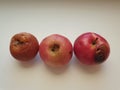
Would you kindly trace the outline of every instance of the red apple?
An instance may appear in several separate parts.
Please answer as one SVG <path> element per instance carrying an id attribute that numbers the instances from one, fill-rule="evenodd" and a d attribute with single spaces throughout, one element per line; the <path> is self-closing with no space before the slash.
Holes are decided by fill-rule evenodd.
<path id="1" fill-rule="evenodd" d="M 64 66 L 69 63 L 70 60 L 72 56 L 72 53 L 73 51 L 71 42 L 65 37 L 61 35 L 55 34 L 53 34 L 49 36 L 42 40 L 41 44 L 40 42 L 39 53 L 40 55 L 45 64 L 49 65 L 47 66 L 56 67 L 60 67 Z"/>
<path id="2" fill-rule="evenodd" d="M 99 35 L 95 33 L 89 32 L 87 33 L 85 33 L 81 35 L 75 40 L 74 45 L 74 52 L 79 61 L 84 64 L 88 65 L 92 65 L 99 64 L 103 62 L 108 58 L 110 51 L 110 47 L 106 39 Z"/>
<path id="3" fill-rule="evenodd" d="M 16 34 L 11 38 L 10 47 L 10 52 L 13 57 L 20 61 L 29 61 L 33 59 L 36 55 L 38 52 L 39 48 L 39 44 L 36 38 L 36 37 L 29 33 L 23 32 Z"/>

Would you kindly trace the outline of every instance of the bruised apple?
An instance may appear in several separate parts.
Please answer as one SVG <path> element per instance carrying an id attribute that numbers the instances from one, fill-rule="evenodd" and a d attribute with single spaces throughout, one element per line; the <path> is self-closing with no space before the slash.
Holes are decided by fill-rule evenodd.
<path id="1" fill-rule="evenodd" d="M 110 47 L 106 39 L 99 35 L 95 33 L 91 32 L 86 32 L 88 33 L 85 33 L 81 35 L 75 40 L 74 45 L 74 52 L 79 61 L 84 64 L 88 65 L 92 65 L 99 64 L 103 62 L 108 58 L 110 51 Z"/>
<path id="2" fill-rule="evenodd" d="M 71 42 L 65 37 L 61 35 L 57 34 L 53 34 L 49 36 L 48 36 L 45 38 L 44 38 L 40 44 L 39 49 L 39 53 L 41 57 L 45 64 L 46 64 L 51 67 L 60 67 L 64 66 L 69 63 L 70 60 L 72 56 L 72 53 L 73 51 Z"/>
<path id="3" fill-rule="evenodd" d="M 29 33 L 23 32 L 16 34 L 11 38 L 10 47 L 10 52 L 12 56 L 16 59 L 20 61 L 26 61 L 24 62 L 32 60 L 36 55 L 38 52 L 39 48 L 39 44 L 36 38 L 36 37 Z"/>

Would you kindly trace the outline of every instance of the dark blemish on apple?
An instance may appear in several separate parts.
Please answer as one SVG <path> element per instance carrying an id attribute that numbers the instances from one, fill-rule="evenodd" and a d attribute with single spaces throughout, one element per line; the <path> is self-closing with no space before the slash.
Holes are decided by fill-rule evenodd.
<path id="1" fill-rule="evenodd" d="M 17 38 L 14 42 L 14 46 L 21 45 L 25 44 L 24 43 L 24 42 L 18 39 Z"/>
<path id="2" fill-rule="evenodd" d="M 53 44 L 51 48 L 51 51 L 54 52 L 58 51 L 60 47 L 58 44 Z"/>
<path id="3" fill-rule="evenodd" d="M 98 38 L 96 38 L 92 43 L 94 46 L 97 42 Z"/>
<path id="4" fill-rule="evenodd" d="M 98 63 L 102 63 L 105 59 L 105 54 L 106 56 L 105 52 L 106 52 L 103 45 L 101 46 L 96 50 L 95 57 L 95 62 Z"/>
<path id="5" fill-rule="evenodd" d="M 69 54 L 72 55 L 72 51 L 69 51 Z"/>

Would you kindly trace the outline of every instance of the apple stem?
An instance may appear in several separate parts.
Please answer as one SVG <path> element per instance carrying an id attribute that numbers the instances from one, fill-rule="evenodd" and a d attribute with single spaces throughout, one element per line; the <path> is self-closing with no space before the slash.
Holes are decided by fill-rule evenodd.
<path id="1" fill-rule="evenodd" d="M 95 45 L 98 39 L 97 37 L 92 43 L 94 45 Z"/>

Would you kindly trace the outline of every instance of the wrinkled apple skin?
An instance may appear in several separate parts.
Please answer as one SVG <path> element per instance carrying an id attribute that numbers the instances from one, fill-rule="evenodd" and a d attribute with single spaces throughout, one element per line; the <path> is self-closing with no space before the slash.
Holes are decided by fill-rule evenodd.
<path id="1" fill-rule="evenodd" d="M 69 63 L 69 62 L 72 57 L 72 55 L 73 51 L 71 42 L 65 37 L 61 35 L 57 34 L 53 34 L 49 36 L 48 35 L 45 39 L 44 38 L 40 44 L 39 48 L 39 52 L 40 56 L 44 62 L 46 64 L 51 67 L 62 67 Z"/>
<path id="2" fill-rule="evenodd" d="M 91 32 L 86 32 L 88 33 L 85 33 L 81 35 L 75 40 L 74 45 L 74 52 L 79 61 L 84 64 L 89 65 L 93 65 L 103 63 L 108 58 L 110 51 L 110 47 L 107 41 L 101 36 L 95 33 Z"/>
<path id="3" fill-rule="evenodd" d="M 18 60 L 21 61 L 25 62 L 28 61 L 32 60 L 36 55 L 38 53 L 39 47 L 39 43 L 36 38 L 36 37 L 29 33 L 23 32 L 16 34 L 11 38 L 10 45 L 10 52 L 13 57 Z"/>

